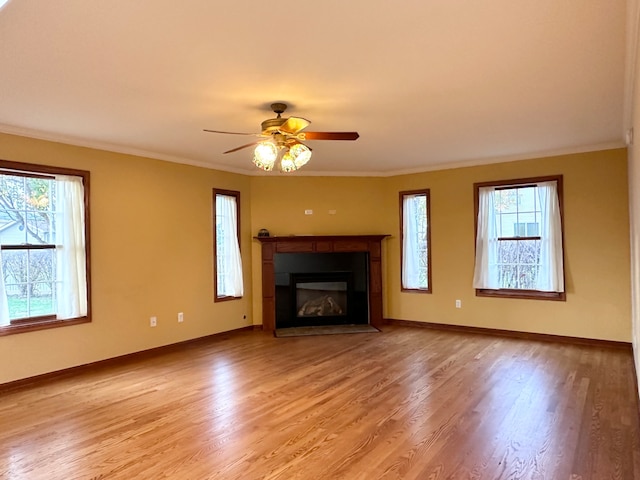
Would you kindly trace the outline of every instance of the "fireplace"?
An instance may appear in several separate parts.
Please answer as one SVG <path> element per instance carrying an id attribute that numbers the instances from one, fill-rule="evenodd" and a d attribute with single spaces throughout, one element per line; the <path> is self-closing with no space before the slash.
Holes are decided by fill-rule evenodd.
<path id="1" fill-rule="evenodd" d="M 375 235 L 253 237 L 261 243 L 262 257 L 262 327 L 266 331 L 300 325 L 316 325 L 320 322 L 333 322 L 329 324 L 368 323 L 378 328 L 383 325 L 382 282 L 382 240 L 389 235 Z"/>
<path id="2" fill-rule="evenodd" d="M 368 254 L 364 252 L 350 252 L 348 253 L 278 253 L 274 255 L 276 293 L 275 297 L 276 307 L 275 328 L 353 324 L 369 324 L 368 287 Z"/>

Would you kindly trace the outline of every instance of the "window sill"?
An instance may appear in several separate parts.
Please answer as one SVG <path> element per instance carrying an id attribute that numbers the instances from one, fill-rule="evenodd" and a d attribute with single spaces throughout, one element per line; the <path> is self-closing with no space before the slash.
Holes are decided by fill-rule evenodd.
<path id="1" fill-rule="evenodd" d="M 0 336 L 4 336 L 35 331 L 74 325 L 91 322 L 91 319 L 87 316 L 71 319 L 61 320 L 53 318 L 44 320 L 40 319 L 30 322 L 22 319 L 19 323 L 4 326 L 0 326 Z"/>
<path id="2" fill-rule="evenodd" d="M 429 294 L 433 293 L 431 288 L 419 289 L 414 289 L 401 287 L 401 292 L 406 293 L 414 293 Z"/>
<path id="3" fill-rule="evenodd" d="M 566 292 L 548 292 L 533 290 L 503 289 L 476 289 L 476 296 L 483 297 L 506 298 L 527 299 L 559 301 L 566 301 Z"/>
<path id="4" fill-rule="evenodd" d="M 239 300 L 243 298 L 242 296 L 237 296 L 239 297 L 233 296 L 219 296 L 221 297 L 216 296 L 215 298 L 214 296 L 214 302 L 222 302 L 226 301 Z"/>

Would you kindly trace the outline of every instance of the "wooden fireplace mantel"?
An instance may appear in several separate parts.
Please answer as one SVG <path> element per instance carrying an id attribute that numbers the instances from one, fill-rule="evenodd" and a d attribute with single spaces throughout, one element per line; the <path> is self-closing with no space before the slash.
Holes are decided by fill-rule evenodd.
<path id="1" fill-rule="evenodd" d="M 369 252 L 369 320 L 371 325 L 378 327 L 383 324 L 382 293 L 382 240 L 391 235 L 385 234 L 375 235 L 347 235 L 313 236 L 253 237 L 262 243 L 262 284 L 263 330 L 272 332 L 275 328 L 275 284 L 274 253 L 318 253 L 341 252 Z"/>

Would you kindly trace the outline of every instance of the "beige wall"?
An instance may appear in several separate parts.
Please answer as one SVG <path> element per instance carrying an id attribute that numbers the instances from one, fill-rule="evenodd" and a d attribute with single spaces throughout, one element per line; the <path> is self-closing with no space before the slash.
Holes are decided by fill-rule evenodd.
<path id="1" fill-rule="evenodd" d="M 626 151 L 614 150 L 439 171 L 385 178 L 283 177 L 254 177 L 251 181 L 253 229 L 266 228 L 275 235 L 306 234 L 386 233 L 393 235 L 384 241 L 385 318 L 482 327 L 629 342 L 631 338 L 630 315 L 629 242 Z M 476 297 L 472 284 L 474 252 L 473 182 L 519 178 L 563 174 L 564 193 L 567 302 Z M 399 191 L 427 188 L 431 191 L 433 294 L 401 293 L 400 288 Z M 260 247 L 254 241 L 253 258 L 254 322 L 261 323 Z M 455 309 L 455 299 L 462 299 L 462 309 Z M 304 216 L 304 209 L 313 209 L 314 215 Z M 329 215 L 327 211 L 336 209 L 336 215 Z"/>
<path id="2" fill-rule="evenodd" d="M 616 150 L 392 177 L 304 177 L 275 175 L 251 177 L 7 135 L 0 135 L 0 158 L 91 170 L 91 208 L 93 323 L 69 327 L 0 337 L 0 383 L 254 324 L 261 324 L 260 246 L 252 237 L 263 227 L 275 235 L 388 233 L 393 236 L 384 242 L 385 315 L 390 318 L 485 327 L 624 341 L 631 340 L 626 151 Z M 475 298 L 471 283 L 473 263 L 473 182 L 554 174 L 564 174 L 568 302 Z M 399 290 L 398 191 L 416 188 L 431 188 L 432 206 L 433 295 L 401 294 Z M 211 188 L 241 190 L 242 199 L 242 245 L 246 294 L 242 300 L 215 304 L 212 300 L 212 231 Z M 158 316 L 158 328 L 148 327 L 150 315 Z M 185 322 L 179 325 L 175 319 L 178 311 L 185 312 Z M 454 309 L 454 299 L 462 299 L 462 309 Z M 304 215 L 305 208 L 313 210 L 313 215 Z"/>
<path id="3" fill-rule="evenodd" d="M 392 234 L 392 218 L 397 209 L 397 204 L 386 201 L 385 189 L 387 179 L 371 177 L 299 177 L 274 175 L 251 178 L 252 212 L 252 220 L 254 235 L 262 228 L 268 229 L 271 235 L 311 234 L 315 235 L 348 234 Z M 253 241 L 253 280 L 254 302 L 253 318 L 256 324 L 262 324 L 261 251 L 259 241 Z M 313 215 L 305 215 L 305 210 L 313 210 Z M 335 214 L 329 214 L 330 210 L 335 210 Z"/>
<path id="4" fill-rule="evenodd" d="M 219 303 L 213 303 L 212 252 L 212 187 L 241 191 L 242 250 L 249 253 L 251 224 L 250 185 L 248 177 L 194 167 L 0 134 L 0 159 L 46 164 L 90 170 L 91 174 L 91 266 L 93 323 L 0 337 L 0 383 L 237 328 L 251 324 L 251 281 L 247 282 L 246 295 L 242 300 Z M 248 254 L 243 263 L 246 278 L 251 276 L 251 260 Z M 158 327 L 150 328 L 148 318 L 154 314 L 158 319 Z M 177 314 L 184 311 L 185 323 L 177 324 Z"/>
<path id="5" fill-rule="evenodd" d="M 387 202 L 398 202 L 398 191 L 428 187 L 431 192 L 433 294 L 400 293 L 400 282 L 399 241 L 397 236 L 387 241 L 389 266 L 386 314 L 389 318 L 492 328 L 630 342 L 630 301 L 626 154 L 624 149 L 448 170 L 396 177 L 389 180 Z M 520 178 L 563 174 L 564 195 L 565 245 L 567 302 L 476 297 L 472 284 L 474 260 L 474 233 L 473 182 Z M 455 309 L 455 299 L 462 299 L 462 309 Z M 394 234 L 399 228 L 399 220 L 396 216 L 393 228 Z"/>

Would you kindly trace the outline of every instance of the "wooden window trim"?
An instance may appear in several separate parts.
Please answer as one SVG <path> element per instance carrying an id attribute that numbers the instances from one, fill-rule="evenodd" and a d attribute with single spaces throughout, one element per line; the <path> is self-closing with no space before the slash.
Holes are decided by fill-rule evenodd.
<path id="1" fill-rule="evenodd" d="M 420 190 L 399 191 L 399 207 L 400 229 L 400 284 L 401 292 L 411 293 L 432 294 L 432 271 L 431 248 L 431 225 L 430 221 L 431 217 L 430 208 L 430 189 L 418 189 Z M 426 196 L 427 233 L 427 276 L 428 288 L 424 289 L 417 289 L 405 288 L 402 283 L 404 250 L 404 217 L 403 213 L 404 197 L 409 195 L 422 195 Z"/>
<path id="2" fill-rule="evenodd" d="M 525 299 L 548 300 L 557 301 L 566 301 L 566 292 L 549 292 L 532 290 L 516 289 L 476 289 L 476 296 L 483 297 L 493 297 L 506 298 Z"/>
<path id="3" fill-rule="evenodd" d="M 34 324 L 51 321 L 56 319 L 55 315 L 43 315 L 39 316 L 20 318 L 10 320 L 10 325 L 19 325 Z"/>
<path id="4" fill-rule="evenodd" d="M 243 297 L 229 296 L 218 296 L 217 273 L 217 249 L 216 208 L 216 195 L 232 196 L 236 198 L 237 216 L 237 233 L 236 231 L 240 252 L 241 250 L 241 227 L 240 192 L 238 191 L 214 188 L 213 191 L 213 272 L 214 294 L 214 303 L 241 299 Z"/>
<path id="5" fill-rule="evenodd" d="M 87 316 L 61 320 L 49 315 L 11 320 L 9 325 L 0 326 L 0 336 L 4 336 L 35 331 L 74 325 L 91 322 L 91 304 L 90 225 L 90 171 L 52 166 L 18 162 L 0 159 L 0 174 L 6 174 L 36 178 L 50 179 L 56 175 L 63 175 L 76 176 L 82 178 L 84 189 L 85 235 L 86 282 L 87 298 Z M 6 245 L 1 248 L 9 250 L 18 249 L 40 249 L 53 248 L 49 245 Z"/>
<path id="6" fill-rule="evenodd" d="M 479 189 L 482 187 L 496 187 L 496 190 L 504 190 L 508 189 L 532 187 L 539 183 L 551 181 L 557 182 L 557 190 L 560 210 L 562 237 L 563 259 L 563 275 L 565 287 L 565 291 L 561 292 L 548 292 L 535 290 L 513 289 L 476 289 L 476 296 L 483 297 L 503 298 L 526 299 L 560 301 L 566 301 L 566 272 L 564 220 L 563 181 L 563 175 L 551 175 L 538 177 L 474 183 L 474 246 L 476 241 L 477 235 L 479 200 Z M 502 237 L 498 240 L 523 240 L 540 239 L 540 237 Z"/>

